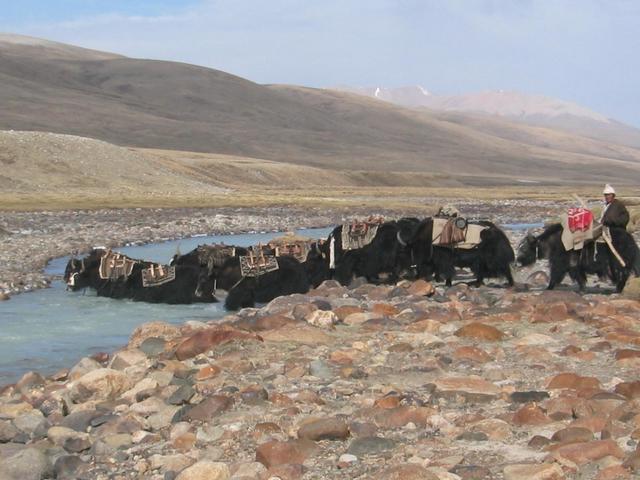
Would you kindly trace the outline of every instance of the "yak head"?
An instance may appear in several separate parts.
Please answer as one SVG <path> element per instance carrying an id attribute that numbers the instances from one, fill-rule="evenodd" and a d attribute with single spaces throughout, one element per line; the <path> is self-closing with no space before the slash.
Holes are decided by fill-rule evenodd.
<path id="1" fill-rule="evenodd" d="M 210 298 L 215 296 L 215 281 L 210 274 L 207 268 L 198 268 L 198 273 L 195 292 L 194 291 L 194 296 L 199 299 Z M 194 267 L 182 267 L 185 268 L 196 268 Z"/>
<path id="2" fill-rule="evenodd" d="M 87 256 L 81 259 L 71 258 L 66 266 L 63 278 L 66 284 L 68 289 L 74 291 L 84 289 L 90 285 L 91 277 L 92 273 L 96 273 L 100 265 L 101 258 L 105 253 L 107 249 L 99 248 L 94 248 Z"/>
<path id="3" fill-rule="evenodd" d="M 517 250 L 517 255 L 516 262 L 521 266 L 528 266 L 532 264 L 537 260 L 538 256 L 538 250 L 539 242 L 537 237 L 530 232 L 527 235 L 520 243 Z"/>

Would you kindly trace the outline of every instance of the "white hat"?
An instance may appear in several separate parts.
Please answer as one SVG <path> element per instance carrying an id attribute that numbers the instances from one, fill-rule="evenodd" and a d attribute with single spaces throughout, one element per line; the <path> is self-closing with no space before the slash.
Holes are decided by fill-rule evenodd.
<path id="1" fill-rule="evenodd" d="M 603 191 L 603 194 L 615 194 L 615 190 L 614 189 L 610 184 L 606 184 Z"/>

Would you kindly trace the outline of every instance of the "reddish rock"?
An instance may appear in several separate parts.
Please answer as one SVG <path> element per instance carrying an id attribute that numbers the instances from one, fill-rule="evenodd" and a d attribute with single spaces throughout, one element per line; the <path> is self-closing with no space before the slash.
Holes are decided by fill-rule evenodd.
<path id="1" fill-rule="evenodd" d="M 303 464 L 306 459 L 315 453 L 316 449 L 314 442 L 307 440 L 287 441 L 285 442 L 274 440 L 259 445 L 256 450 L 256 460 L 269 468 L 280 465 L 295 464 Z"/>
<path id="2" fill-rule="evenodd" d="M 551 454 L 553 458 L 561 457 L 569 460 L 580 466 L 590 462 L 596 461 L 607 456 L 613 456 L 620 459 L 624 458 L 624 454 L 615 441 L 611 440 L 593 440 L 595 441 L 580 443 L 574 443 L 561 446 L 555 450 Z"/>
<path id="3" fill-rule="evenodd" d="M 583 428 L 588 430 L 595 434 L 599 433 L 606 427 L 607 419 L 600 416 L 587 416 L 589 417 L 579 418 L 572 422 L 568 427 L 579 428 Z"/>
<path id="4" fill-rule="evenodd" d="M 627 398 L 631 399 L 640 398 L 640 381 L 634 381 L 632 382 L 622 382 L 616 385 L 614 391 L 619 394 Z"/>
<path id="5" fill-rule="evenodd" d="M 479 363 L 485 363 L 492 360 L 492 357 L 488 353 L 481 349 L 476 347 L 470 346 L 463 346 L 456 349 L 452 354 L 453 358 L 463 360 L 468 360 L 473 361 Z"/>
<path id="6" fill-rule="evenodd" d="M 455 335 L 460 337 L 489 341 L 499 341 L 504 337 L 504 333 L 492 326 L 477 322 L 473 322 L 461 328 L 455 332 Z"/>
<path id="7" fill-rule="evenodd" d="M 298 323 L 299 322 L 286 316 L 277 314 L 260 317 L 245 322 L 241 321 L 235 323 L 236 327 L 254 331 L 262 331 L 271 330 Z"/>
<path id="8" fill-rule="evenodd" d="M 371 312 L 376 313 L 391 317 L 397 315 L 400 311 L 394 306 L 389 304 L 377 303 L 372 306 Z"/>
<path id="9" fill-rule="evenodd" d="M 190 409 L 184 416 L 184 420 L 189 421 L 199 421 L 206 422 L 210 420 L 215 416 L 229 409 L 233 406 L 233 398 L 222 395 L 215 395 L 205 399 L 197 405 Z"/>
<path id="10" fill-rule="evenodd" d="M 199 331 L 193 334 L 180 343 L 176 350 L 175 355 L 178 360 L 184 360 L 205 352 L 221 344 L 239 340 L 263 341 L 261 337 L 255 334 L 238 330 L 233 327 L 214 327 Z"/>
<path id="11" fill-rule="evenodd" d="M 547 388 L 550 389 L 572 389 L 576 390 L 589 389 L 600 389 L 600 383 L 597 378 L 591 377 L 583 377 L 574 373 L 562 373 L 553 377 L 548 383 Z"/>
<path id="12" fill-rule="evenodd" d="M 340 365 L 350 365 L 354 363 L 354 360 L 362 355 L 362 352 L 354 349 L 349 349 L 347 350 L 337 350 L 332 352 L 329 356 L 329 360 L 334 363 Z"/>
<path id="13" fill-rule="evenodd" d="M 557 323 L 565 320 L 570 316 L 567 304 L 563 302 L 556 302 L 552 303 L 542 303 L 536 305 L 531 320 L 534 323 L 543 323 L 550 322 Z"/>
<path id="14" fill-rule="evenodd" d="M 376 408 L 386 409 L 390 409 L 398 407 L 402 398 L 398 395 L 388 395 L 376 400 L 374 404 Z"/>
<path id="15" fill-rule="evenodd" d="M 221 370 L 218 366 L 212 365 L 206 365 L 199 370 L 195 375 L 195 381 L 201 381 L 213 378 L 220 374 Z"/>
<path id="16" fill-rule="evenodd" d="M 411 284 L 407 289 L 407 293 L 418 296 L 432 296 L 435 292 L 435 288 L 431 283 L 426 281 L 422 279 L 419 279 Z"/>
<path id="17" fill-rule="evenodd" d="M 298 438 L 315 441 L 326 440 L 343 440 L 349 437 L 350 434 L 348 426 L 344 421 L 336 418 L 314 420 L 306 423 L 298 430 Z"/>
<path id="18" fill-rule="evenodd" d="M 173 448 L 177 450 L 182 452 L 186 452 L 190 450 L 195 446 L 196 440 L 196 435 L 192 432 L 188 432 L 179 436 L 172 440 L 171 444 Z"/>
<path id="19" fill-rule="evenodd" d="M 535 404 L 531 403 L 525 405 L 516 412 L 513 417 L 512 423 L 516 425 L 541 425 L 551 423 L 551 419 L 546 415 L 543 409 Z"/>
<path id="20" fill-rule="evenodd" d="M 620 349 L 615 351 L 615 359 L 618 360 L 623 360 L 631 358 L 640 358 L 640 350 L 628 349 Z"/>
<path id="21" fill-rule="evenodd" d="M 563 429 L 556 431 L 553 435 L 551 439 L 556 442 L 567 444 L 572 443 L 588 442 L 594 440 L 594 436 L 592 431 L 587 428 L 583 427 L 568 427 Z"/>
<path id="22" fill-rule="evenodd" d="M 393 429 L 402 427 L 410 423 L 420 426 L 427 426 L 428 418 L 435 413 L 432 409 L 425 407 L 401 406 L 400 407 L 389 409 L 384 409 L 375 414 L 373 418 L 376 425 L 384 429 Z"/>

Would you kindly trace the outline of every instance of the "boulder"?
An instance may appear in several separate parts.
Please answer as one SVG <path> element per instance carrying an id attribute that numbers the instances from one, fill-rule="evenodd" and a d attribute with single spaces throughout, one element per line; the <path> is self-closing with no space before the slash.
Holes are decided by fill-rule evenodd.
<path id="1" fill-rule="evenodd" d="M 39 480 L 52 477 L 53 472 L 53 468 L 48 458 L 41 450 L 34 448 L 27 448 L 9 457 L 0 460 L 0 478 L 3 480 Z"/>
<path id="2" fill-rule="evenodd" d="M 208 461 L 209 460 L 201 460 L 180 472 L 176 478 L 176 480 L 228 480 L 231 476 L 228 466 L 224 463 Z"/>
<path id="3" fill-rule="evenodd" d="M 455 332 L 455 335 L 459 337 L 488 341 L 498 341 L 504 339 L 504 333 L 492 326 L 477 322 L 473 322 L 464 326 Z"/>
<path id="4" fill-rule="evenodd" d="M 243 331 L 226 326 L 208 328 L 197 332 L 189 336 L 180 343 L 175 352 L 176 358 L 181 361 L 195 356 L 210 350 L 218 345 L 235 341 L 243 340 L 256 341 L 263 341 L 262 337 L 250 332 Z"/>
<path id="5" fill-rule="evenodd" d="M 298 438 L 302 439 L 306 439 L 314 441 L 327 440 L 343 440 L 349 437 L 349 428 L 345 421 L 335 418 L 329 418 L 327 419 L 322 419 L 314 420 L 304 424 L 298 431 Z"/>
<path id="6" fill-rule="evenodd" d="M 258 446 L 256 450 L 256 460 L 269 468 L 280 465 L 291 464 L 303 464 L 306 459 L 316 451 L 315 445 L 312 441 L 306 440 L 298 440 L 282 441 L 272 440 Z"/>
<path id="7" fill-rule="evenodd" d="M 132 387 L 132 381 L 125 373 L 108 368 L 101 368 L 92 371 L 84 375 L 74 382 L 70 393 L 72 400 L 76 403 L 83 403 L 90 400 L 113 400 Z"/>

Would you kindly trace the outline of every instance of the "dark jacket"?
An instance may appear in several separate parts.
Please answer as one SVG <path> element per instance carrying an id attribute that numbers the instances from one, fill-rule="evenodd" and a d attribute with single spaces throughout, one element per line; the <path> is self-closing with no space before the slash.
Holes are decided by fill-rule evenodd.
<path id="1" fill-rule="evenodd" d="M 626 228 L 629 221 L 629 214 L 626 208 L 623 203 L 619 200 L 614 198 L 607 209 L 602 219 L 601 223 L 606 226 L 611 227 L 615 227 Z"/>

